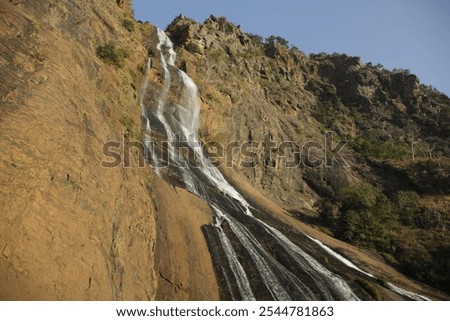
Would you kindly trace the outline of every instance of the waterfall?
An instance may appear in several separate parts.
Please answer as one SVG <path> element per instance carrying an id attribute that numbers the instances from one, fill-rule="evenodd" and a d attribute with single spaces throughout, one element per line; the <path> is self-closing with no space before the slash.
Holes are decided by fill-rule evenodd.
<path id="1" fill-rule="evenodd" d="M 221 262 L 215 264 L 216 272 L 223 276 L 224 286 L 232 299 L 239 300 L 269 299 L 274 300 L 358 300 L 357 296 L 343 278 L 329 270 L 278 230 L 253 215 L 254 208 L 224 177 L 205 155 L 197 136 L 200 108 L 197 86 L 187 74 L 175 66 L 176 55 L 171 41 L 163 31 L 158 29 L 157 33 L 159 40 L 157 47 L 160 66 L 163 73 L 162 87 L 155 92 L 150 105 L 144 99 L 148 94 L 148 80 L 144 81 L 141 96 L 142 119 L 145 131 L 143 139 L 151 162 L 154 166 L 157 174 L 165 179 L 179 184 L 208 203 L 215 214 L 214 223 L 205 228 L 205 236 L 211 242 L 215 242 L 215 247 L 210 246 L 211 255 Z M 152 135 L 156 133 L 160 138 L 155 140 Z M 165 164 L 164 169 L 160 168 L 157 164 Z M 188 153 L 179 150 L 181 145 Z M 149 60 L 147 73 L 151 65 Z M 165 149 L 162 140 L 166 141 Z"/>

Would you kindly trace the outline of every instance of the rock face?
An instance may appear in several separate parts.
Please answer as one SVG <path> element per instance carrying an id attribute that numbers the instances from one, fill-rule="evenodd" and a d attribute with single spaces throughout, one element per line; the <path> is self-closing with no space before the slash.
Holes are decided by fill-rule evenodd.
<path id="1" fill-rule="evenodd" d="M 196 197 L 159 179 L 144 162 L 139 148 L 121 149 L 128 140 L 137 144 L 141 139 L 139 90 L 148 55 L 153 58 L 157 40 L 154 26 L 133 21 L 130 0 L 47 1 L 17 0 L 0 3 L 0 167 L 0 300 L 87 300 L 218 299 L 219 295 L 210 256 L 200 227 L 211 222 L 211 210 Z M 411 257 L 421 251 L 423 258 L 436 265 L 429 273 L 447 283 L 448 256 L 438 262 L 437 257 L 448 249 L 448 136 L 450 132 L 449 99 L 419 83 L 417 77 L 404 71 L 389 72 L 378 66 L 363 65 L 358 58 L 341 55 L 306 55 L 297 49 L 288 47 L 284 38 L 272 37 L 264 42 L 260 37 L 247 34 L 225 19 L 211 16 L 203 25 L 184 17 L 177 18 L 167 29 L 179 52 L 181 66 L 199 85 L 202 102 L 200 135 L 204 141 L 211 140 L 226 144 L 231 141 L 265 142 L 255 146 L 253 163 L 248 161 L 248 154 L 236 153 L 225 160 L 230 164 L 247 160 L 247 166 L 236 166 L 223 170 L 237 185 L 246 186 L 246 194 L 256 193 L 258 202 L 267 202 L 283 215 L 283 220 L 297 229 L 312 229 L 299 222 L 298 217 L 314 223 L 317 216 L 316 200 L 337 197 L 344 186 L 352 186 L 364 181 L 380 187 L 390 197 L 398 191 L 419 192 L 420 208 L 427 208 L 430 219 L 422 221 L 429 230 L 417 229 L 422 243 L 392 244 Z M 328 167 L 316 165 L 330 156 L 321 148 L 327 130 L 335 131 L 335 142 L 346 137 L 350 142 Z M 366 257 L 354 248 L 327 236 L 327 241 L 355 256 Z M 156 87 L 161 85 L 161 72 L 150 67 L 150 77 Z M 122 155 L 118 166 L 108 166 L 117 151 Z M 293 143 L 273 151 L 268 147 L 282 141 Z M 291 168 L 284 168 L 283 157 L 295 163 Z M 369 266 L 386 266 L 372 257 Z M 114 148 L 105 149 L 106 142 L 117 142 Z M 412 275 L 433 285 L 430 278 Z M 422 288 L 416 283 L 404 281 L 415 289 Z M 387 275 L 401 278 L 393 269 Z M 400 233 L 413 233 L 399 228 Z"/>
<path id="2" fill-rule="evenodd" d="M 153 201 L 144 184 L 146 178 L 153 175 L 149 169 L 138 169 L 135 154 L 131 159 L 132 169 L 102 167 L 102 145 L 109 141 L 120 141 L 124 127 L 120 122 L 125 116 L 139 124 L 138 104 L 136 88 L 139 84 L 138 70 L 145 64 L 146 52 L 138 37 L 131 37 L 120 23 L 132 13 L 122 9 L 113 1 L 87 1 L 82 4 L 70 1 L 2 1 L 0 8 L 2 17 L 0 30 L 1 56 L 1 108 L 0 125 L 1 175 L 0 204 L 2 211 L 0 218 L 0 299 L 79 300 L 145 300 L 154 298 L 157 278 L 154 271 L 155 215 Z M 122 46 L 133 48 L 126 65 L 123 69 L 107 66 L 95 56 L 96 47 L 109 41 L 114 41 Z"/>
<path id="3" fill-rule="evenodd" d="M 432 158 L 449 155 L 447 140 L 449 127 L 449 101 L 447 97 L 419 84 L 418 78 L 406 71 L 390 72 L 378 66 L 362 65 L 360 58 L 337 54 L 330 55 L 322 54 L 306 56 L 296 48 L 289 48 L 283 43 L 284 39 L 270 38 L 264 43 L 256 36 L 247 34 L 223 18 L 210 17 L 202 24 L 183 18 L 176 19 L 167 30 L 179 47 L 180 59 L 199 84 L 204 105 L 203 116 L 203 138 L 227 141 L 262 141 L 269 135 L 273 141 L 293 141 L 298 150 L 308 140 L 322 142 L 324 130 L 333 130 L 340 138 L 355 139 L 365 133 L 372 135 L 374 140 L 398 144 L 400 148 L 409 148 L 411 139 L 416 141 L 415 158 L 427 157 L 427 151 L 431 151 Z M 333 171 L 312 169 L 310 165 L 286 171 L 277 171 L 278 164 L 273 163 L 258 167 L 255 171 L 241 170 L 253 181 L 294 208 L 299 194 L 310 195 L 333 193 L 340 186 L 362 179 L 363 170 L 352 166 L 359 163 L 354 149 L 346 148 L 341 152 L 350 167 L 346 169 L 333 167 Z M 265 161 L 267 155 L 262 150 L 257 155 Z M 289 185 L 283 190 L 281 181 Z M 390 184 L 387 180 L 379 184 Z M 435 190 L 427 190 L 432 195 Z M 295 182 L 289 180 L 296 176 Z"/>
<path id="4" fill-rule="evenodd" d="M 399 247 L 428 252 L 430 260 L 423 273 L 444 274 L 449 262 L 442 258 L 450 247 L 449 226 L 449 139 L 450 101 L 448 97 L 420 83 L 417 77 L 406 70 L 388 71 L 381 66 L 363 65 L 359 57 L 350 57 L 344 54 L 316 54 L 306 55 L 279 37 L 270 37 L 264 41 L 261 37 L 247 34 L 224 18 L 211 16 L 203 24 L 180 16 L 166 29 L 178 48 L 178 60 L 199 86 L 202 103 L 200 136 L 205 141 L 215 141 L 225 145 L 231 142 L 247 142 L 247 152 L 235 152 L 225 161 L 226 165 L 234 164 L 234 170 L 267 196 L 277 201 L 286 210 L 318 225 L 316 201 L 325 197 L 335 202 L 344 188 L 369 183 L 382 190 L 393 201 L 399 192 L 419 193 L 419 206 L 424 216 L 431 210 L 442 223 L 439 228 L 428 230 L 422 244 L 391 238 L 397 250 L 385 250 L 398 258 L 402 256 Z M 412 274 L 417 278 L 448 289 L 448 278 L 424 277 Z M 392 263 L 407 271 L 401 260 Z M 349 141 L 341 150 L 338 144 L 341 140 Z M 285 166 L 286 159 L 296 166 Z M 339 155 L 330 153 L 335 147 Z"/>
<path id="5" fill-rule="evenodd" d="M 92 1 L 83 2 L 63 1 L 2 1 L 0 5 L 1 18 L 0 27 L 0 95 L 1 99 L 0 132 L 1 167 L 0 180 L 0 300 L 130 300 L 218 298 L 210 260 L 198 258 L 208 252 L 199 225 L 188 229 L 183 240 L 183 253 L 191 253 L 197 262 L 181 255 L 180 239 L 170 243 L 158 217 L 160 211 L 166 213 L 164 221 L 177 222 L 173 207 L 158 208 L 152 193 L 154 174 L 150 168 L 142 165 L 143 159 L 136 149 L 122 153 L 122 162 L 113 168 L 101 164 L 112 160 L 104 154 L 103 145 L 108 142 L 123 142 L 125 130 L 130 141 L 140 141 L 140 122 L 139 89 L 148 54 L 139 28 L 132 15 L 130 1 Z M 186 204 L 190 216 L 182 222 L 186 226 L 198 219 L 196 213 L 203 219 L 203 224 L 209 223 L 207 210 Z M 157 186 L 168 189 L 163 199 L 170 204 L 180 202 L 180 194 L 163 182 Z M 99 50 L 101 46 L 111 49 L 103 59 L 99 59 Z M 196 199 L 189 194 L 183 196 L 183 202 L 196 204 Z M 169 257 L 157 254 L 167 249 L 180 254 Z M 167 284 L 168 279 L 179 283 Z M 153 28 L 146 24 L 145 31 Z"/>

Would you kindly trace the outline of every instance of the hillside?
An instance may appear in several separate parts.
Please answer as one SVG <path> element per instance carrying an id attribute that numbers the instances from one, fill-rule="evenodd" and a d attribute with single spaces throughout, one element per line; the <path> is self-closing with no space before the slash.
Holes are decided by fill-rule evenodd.
<path id="1" fill-rule="evenodd" d="M 413 277 L 448 291 L 450 286 L 448 277 L 450 242 L 448 231 L 450 219 L 449 168 L 450 101 L 447 96 L 421 84 L 418 78 L 407 70 L 386 70 L 381 65 L 362 64 L 360 57 L 350 57 L 344 54 L 305 54 L 295 47 L 290 47 L 287 40 L 273 36 L 266 39 L 245 32 L 224 18 L 212 16 L 202 24 L 180 16 L 166 29 L 177 47 L 180 64 L 194 79 L 199 86 L 202 108 L 200 134 L 203 141 L 234 142 L 253 142 L 251 148 L 233 154 L 234 171 L 301 221 L 321 227 L 330 234 L 349 242 L 378 252 L 391 264 Z M 270 139 L 275 149 L 269 154 L 267 147 Z M 348 142 L 340 149 L 339 144 L 342 140 Z M 326 143 L 332 146 L 326 152 Z M 326 142 L 327 135 L 333 139 Z M 249 164 L 249 155 L 254 163 Z"/>
<path id="2" fill-rule="evenodd" d="M 152 300 L 156 298 L 202 299 L 217 297 L 211 263 L 208 267 L 207 249 L 200 231 L 200 225 L 210 222 L 209 210 L 188 193 L 174 190 L 157 178 L 148 166 L 141 168 L 138 152 L 131 149 L 128 161 L 110 169 L 101 164 L 110 159 L 104 155 L 103 145 L 109 141 L 122 143 L 124 130 L 139 138 L 140 126 L 139 88 L 147 57 L 144 41 L 133 18 L 129 1 L 51 1 L 39 2 L 31 1 L 1 1 L 0 6 L 0 78 L 0 148 L 1 154 L 0 187 L 0 300 Z M 123 51 L 123 60 L 99 59 L 99 49 L 109 44 Z M 186 219 L 176 216 L 175 208 L 156 209 L 164 204 L 173 204 L 181 200 L 192 215 Z M 186 233 L 173 235 L 166 234 L 168 221 Z M 151 186 L 167 190 L 163 198 L 148 192 Z M 203 264 L 197 268 L 188 265 L 188 254 Z M 169 258 L 164 254 L 174 247 L 181 253 Z M 191 243 L 192 249 L 181 251 Z M 157 218 L 164 213 L 164 221 Z"/>
<path id="3" fill-rule="evenodd" d="M 343 54 L 305 54 L 278 36 L 265 39 L 245 32 L 224 18 L 211 16 L 202 24 L 180 15 L 166 29 L 178 56 L 173 66 L 169 63 L 172 49 L 154 25 L 134 20 L 130 0 L 44 1 L 14 0 L 0 2 L 0 209 L 0 300 L 208 300 L 245 298 L 237 284 L 226 287 L 227 266 L 230 252 L 259 299 L 350 298 L 396 300 L 416 298 L 449 299 L 450 219 L 449 170 L 450 98 L 419 82 L 418 78 L 406 70 L 389 71 Z M 150 108 L 168 106 L 168 113 L 198 102 L 190 77 L 197 83 L 199 96 L 199 136 L 202 142 L 225 148 L 220 172 L 173 168 L 155 169 L 147 164 L 156 159 L 144 158 L 142 142 L 150 140 L 160 148 L 171 134 L 158 113 L 150 115 Z M 320 242 L 343 255 L 375 277 L 351 268 L 324 249 Z M 313 267 L 319 266 L 324 279 L 313 278 L 298 256 L 301 247 Z M 304 273 L 312 292 L 308 296 L 288 284 Z M 278 279 L 289 290 L 276 298 L 266 284 Z M 259 264 L 258 252 L 276 271 L 268 282 L 263 274 L 266 264 Z M 194 174 L 199 177 L 214 177 L 189 186 L 187 177 Z M 232 214 L 227 222 L 213 205 L 222 205 Z M 184 112 L 172 112 L 171 127 L 177 127 Z M 412 295 L 392 288 L 391 282 L 416 293 Z M 220 240 L 229 236 L 231 251 Z M 322 282 L 333 290 L 313 288 Z M 200 189 L 216 203 L 199 196 Z M 179 89 L 188 82 L 191 92 Z M 235 231 L 248 227 L 249 235 Z M 149 134 L 147 119 L 155 129 Z M 217 157 L 213 148 L 204 152 Z M 189 159 L 189 150 L 180 156 Z M 111 165 L 117 154 L 120 162 Z"/>

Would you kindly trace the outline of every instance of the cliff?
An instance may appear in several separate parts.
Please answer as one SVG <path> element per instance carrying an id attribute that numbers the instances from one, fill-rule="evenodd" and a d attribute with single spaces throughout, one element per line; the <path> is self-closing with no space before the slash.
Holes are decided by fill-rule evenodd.
<path id="1" fill-rule="evenodd" d="M 139 143 L 143 138 L 140 101 L 143 81 L 149 80 L 153 91 L 161 90 L 164 73 L 158 67 L 156 28 L 150 24 L 134 21 L 130 0 L 47 1 L 13 0 L 0 3 L 0 160 L 0 300 L 216 300 L 222 295 L 218 278 L 202 229 L 213 221 L 213 210 L 195 195 L 161 179 L 145 161 Z M 349 257 L 381 279 L 374 285 L 386 299 L 403 299 L 382 285 L 382 277 L 434 298 L 447 298 L 446 294 L 401 275 L 405 273 L 436 288 L 448 291 L 449 211 L 449 160 L 450 103 L 448 97 L 420 83 L 417 77 L 406 71 L 388 71 L 381 66 L 363 65 L 359 58 L 338 54 L 306 55 L 280 37 L 262 38 L 245 32 L 225 19 L 212 16 L 203 23 L 179 16 L 167 29 L 179 56 L 179 65 L 199 86 L 201 105 L 199 133 L 203 142 L 212 141 L 226 145 L 232 141 L 251 142 L 252 151 L 237 152 L 225 159 L 221 171 L 257 207 L 268 212 L 258 214 L 300 243 L 305 241 L 299 232 L 306 232 Z M 327 262 L 334 258 L 314 254 L 336 273 L 342 272 L 363 298 L 372 298 L 348 271 Z M 291 142 L 282 148 L 266 148 L 280 142 Z M 331 143 L 332 157 L 323 146 Z M 348 141 L 343 148 L 336 148 L 343 139 Z M 120 155 L 120 161 L 112 166 L 115 155 Z M 152 60 L 146 74 L 148 56 Z M 286 168 L 286 159 L 294 164 Z M 370 224 L 361 224 L 368 216 Z"/>
<path id="2" fill-rule="evenodd" d="M 101 164 L 112 160 L 104 155 L 104 143 L 111 142 L 123 143 L 125 130 L 135 142 L 140 140 L 139 87 L 148 56 L 139 26 L 134 20 L 129 1 L 90 1 L 76 2 L 68 1 L 1 1 L 0 6 L 1 18 L 0 25 L 0 95 L 1 99 L 0 128 L 1 171 L 0 178 L 0 300 L 147 300 L 166 297 L 184 299 L 193 298 L 214 298 L 214 276 L 208 258 L 198 259 L 195 253 L 206 256 L 207 249 L 200 231 L 200 225 L 208 223 L 208 210 L 199 206 L 191 195 L 170 188 L 158 180 L 148 166 L 140 166 L 142 159 L 136 149 L 129 150 L 129 157 L 113 168 Z M 190 226 L 196 215 L 182 220 L 168 210 L 156 210 L 164 200 L 170 204 L 179 203 L 181 197 L 189 212 L 201 215 L 196 229 Z M 157 213 L 165 213 L 164 225 L 169 219 L 174 226 L 182 224 L 186 234 L 167 236 Z M 149 192 L 154 185 L 169 190 L 155 201 L 155 194 Z M 201 268 L 188 265 L 189 252 L 202 263 Z M 160 248 L 173 251 L 170 267 L 166 268 L 167 254 Z M 204 281 L 189 282 L 193 273 Z M 184 249 L 191 243 L 196 244 L 194 249 Z M 175 278 L 170 269 L 177 270 Z"/>
<path id="3" fill-rule="evenodd" d="M 449 166 L 450 98 L 428 86 L 420 84 L 418 77 L 405 70 L 387 70 L 380 65 L 362 64 L 360 57 L 351 57 L 344 54 L 305 54 L 282 38 L 273 36 L 266 39 L 245 32 L 222 17 L 211 16 L 203 24 L 181 16 L 168 25 L 167 31 L 176 45 L 180 64 L 194 79 L 199 86 L 202 103 L 200 134 L 203 141 L 216 141 L 226 146 L 230 142 L 251 142 L 246 147 L 227 156 L 225 167 L 233 162 L 233 171 L 298 219 L 320 228 L 330 234 L 363 247 L 377 251 L 391 264 L 418 279 L 448 290 L 449 282 L 445 272 L 448 268 L 449 234 Z M 369 205 L 348 204 L 379 193 L 381 201 L 375 201 Z M 423 257 L 420 263 L 412 257 Z M 349 194 L 355 197 L 348 201 Z"/>

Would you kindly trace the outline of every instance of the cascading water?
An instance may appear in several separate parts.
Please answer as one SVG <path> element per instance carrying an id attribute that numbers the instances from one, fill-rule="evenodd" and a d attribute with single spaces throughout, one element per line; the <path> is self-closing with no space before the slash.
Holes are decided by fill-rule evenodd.
<path id="1" fill-rule="evenodd" d="M 157 33 L 159 40 L 157 48 L 163 76 L 163 86 L 153 95 L 151 104 L 146 104 L 144 98 L 148 94 L 148 79 L 144 81 L 141 94 L 141 103 L 143 124 L 146 132 L 143 139 L 151 162 L 154 166 L 157 174 L 168 180 L 175 181 L 207 202 L 215 213 L 215 223 L 204 229 L 210 248 L 215 264 L 216 272 L 221 275 L 222 282 L 231 299 L 240 300 L 270 299 L 279 300 L 358 300 L 357 296 L 343 279 L 326 268 L 275 228 L 267 224 L 253 215 L 254 209 L 236 189 L 228 183 L 219 170 L 213 166 L 205 155 L 197 138 L 200 110 L 197 87 L 190 77 L 175 66 L 176 56 L 172 43 L 165 33 L 158 29 Z M 188 153 L 179 150 L 181 145 Z M 156 132 L 160 139 L 153 138 Z M 159 168 L 163 163 L 165 170 Z M 151 64 L 149 60 L 147 72 Z"/>

